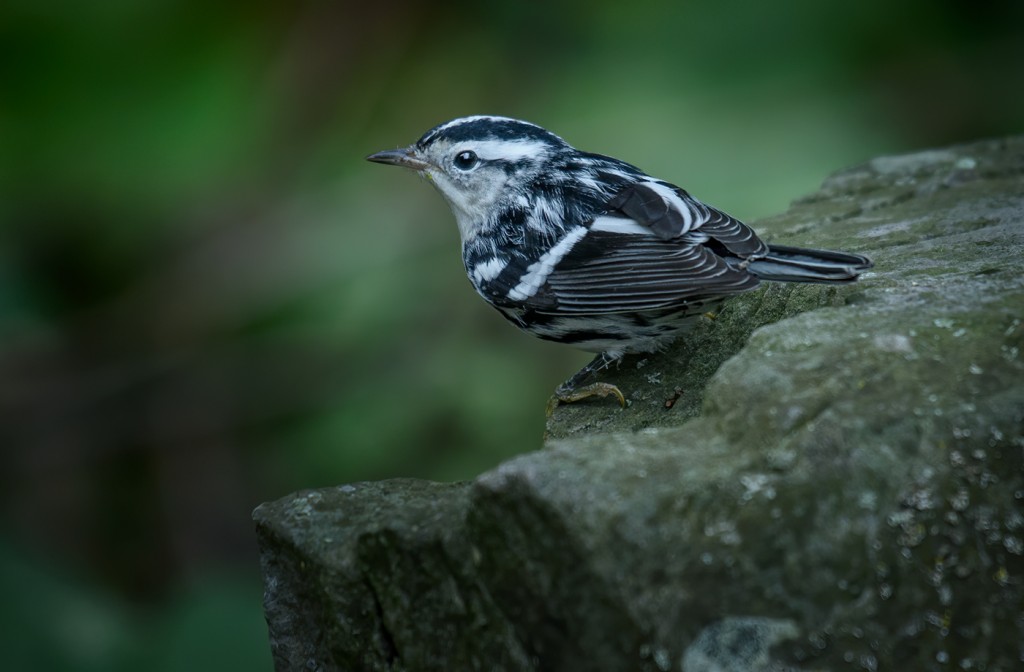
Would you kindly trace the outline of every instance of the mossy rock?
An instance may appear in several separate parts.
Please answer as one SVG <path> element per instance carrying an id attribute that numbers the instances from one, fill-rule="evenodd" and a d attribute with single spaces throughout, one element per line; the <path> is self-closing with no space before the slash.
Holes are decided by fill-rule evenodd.
<path id="1" fill-rule="evenodd" d="M 1024 665 L 1024 194 L 1024 138 L 1011 138 L 879 160 L 838 173 L 783 215 L 755 224 L 768 240 L 868 254 L 877 266 L 853 287 L 771 285 L 731 301 L 664 354 L 632 359 L 605 374 L 631 398 L 625 410 L 606 400 L 559 407 L 549 420 L 547 444 L 465 484 L 396 480 L 299 493 L 256 509 L 272 649 L 277 670 L 1012 670 Z"/>

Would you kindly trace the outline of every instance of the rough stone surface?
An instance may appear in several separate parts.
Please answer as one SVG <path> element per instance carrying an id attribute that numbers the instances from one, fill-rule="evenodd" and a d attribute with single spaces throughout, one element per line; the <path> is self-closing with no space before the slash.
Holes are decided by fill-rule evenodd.
<path id="1" fill-rule="evenodd" d="M 633 401 L 625 411 L 600 401 L 558 408 L 549 423 L 547 444 L 463 485 L 391 480 L 295 494 L 256 509 L 272 648 L 277 670 L 683 670 L 687 672 L 796 670 L 1010 670 L 1024 667 L 1024 185 L 1024 137 L 873 160 L 833 176 L 784 215 L 756 224 L 769 240 L 866 253 L 877 268 L 851 287 L 774 285 L 728 302 L 716 318 L 699 324 L 678 347 L 608 372 Z"/>

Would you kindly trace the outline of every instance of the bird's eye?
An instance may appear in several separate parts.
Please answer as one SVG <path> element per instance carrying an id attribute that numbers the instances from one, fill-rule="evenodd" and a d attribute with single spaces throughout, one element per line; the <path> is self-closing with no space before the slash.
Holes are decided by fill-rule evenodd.
<path id="1" fill-rule="evenodd" d="M 477 165 L 478 161 L 477 155 L 474 152 L 466 150 L 461 152 L 456 155 L 453 162 L 455 167 L 464 171 L 468 171 Z"/>

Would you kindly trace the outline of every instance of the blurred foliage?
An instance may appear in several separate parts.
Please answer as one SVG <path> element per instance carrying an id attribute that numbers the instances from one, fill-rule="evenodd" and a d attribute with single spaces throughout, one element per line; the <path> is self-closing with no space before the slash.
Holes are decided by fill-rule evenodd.
<path id="1" fill-rule="evenodd" d="M 0 543 L 0 586 L 6 605 L 0 612 L 0 641 L 4 646 L 4 669 L 12 672 L 77 670 L 103 672 L 150 670 L 157 672 L 184 672 L 198 669 L 241 670 L 270 669 L 265 626 L 260 609 L 260 597 L 252 576 L 212 575 L 196 585 L 182 585 L 164 601 L 161 611 L 145 610 L 69 576 L 54 562 L 26 556 Z"/>
<path id="2" fill-rule="evenodd" d="M 0 581 L 10 599 L 0 642 L 18 669 L 268 668 L 249 512 L 256 503 L 301 488 L 383 477 L 469 478 L 510 455 L 540 446 L 545 398 L 588 357 L 520 335 L 474 296 L 462 273 L 456 229 L 441 199 L 412 176 L 361 161 L 371 151 L 407 144 L 436 122 L 470 113 L 500 113 L 537 121 L 581 147 L 626 159 L 747 220 L 780 210 L 835 169 L 880 154 L 1020 131 L 1024 114 L 1023 3 L 871 0 L 841 5 L 799 0 L 781 5 L 727 0 L 532 3 L 454 2 L 449 4 L 162 0 L 83 3 L 9 0 L 0 11 L 0 519 L 3 535 Z"/>

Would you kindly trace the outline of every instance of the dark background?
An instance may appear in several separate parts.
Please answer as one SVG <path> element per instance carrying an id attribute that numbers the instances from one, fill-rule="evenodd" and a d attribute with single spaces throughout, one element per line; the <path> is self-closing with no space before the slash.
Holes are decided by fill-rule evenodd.
<path id="1" fill-rule="evenodd" d="M 463 274 L 453 218 L 438 195 L 411 175 L 362 161 L 369 152 L 407 144 L 439 121 L 474 113 L 506 114 L 541 123 L 579 147 L 624 158 L 747 221 L 780 211 L 834 170 L 875 156 L 1022 131 L 1024 119 L 1024 3 L 937 0 L 757 3 L 735 0 L 534 3 L 246 2 L 108 0 L 95 3 L 8 0 L 0 11 L 0 591 L 0 664 L 7 670 L 270 669 L 250 511 L 257 504 L 298 489 L 398 476 L 463 480 L 540 444 L 545 400 L 554 386 L 588 360 L 586 355 L 519 334 L 476 298 Z"/>

